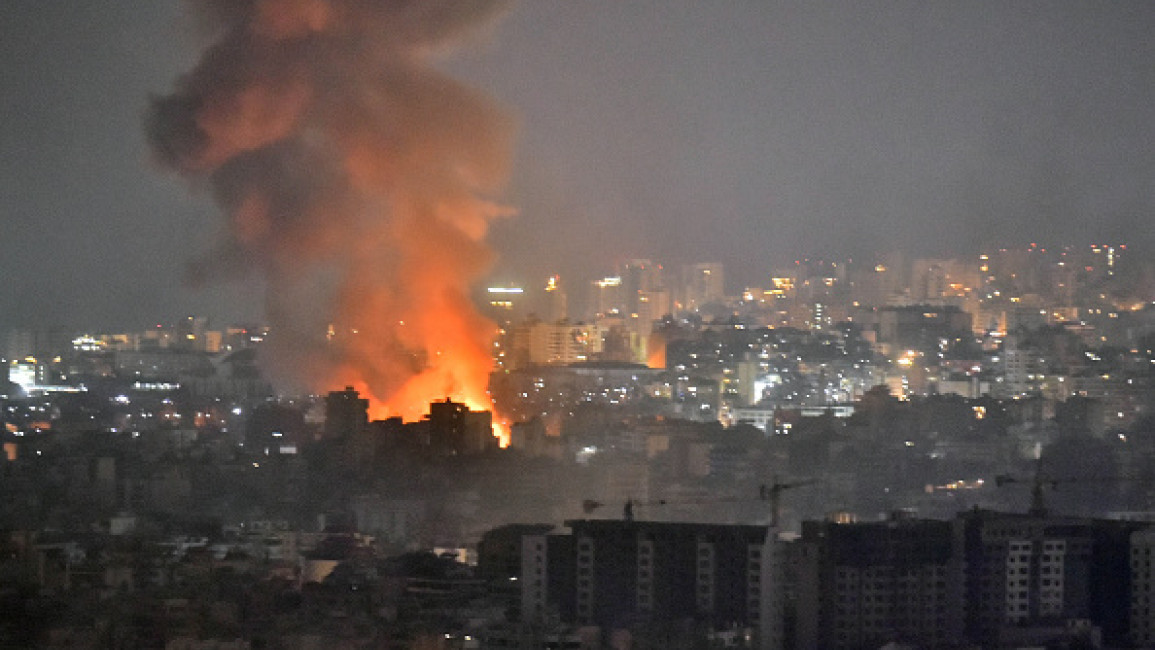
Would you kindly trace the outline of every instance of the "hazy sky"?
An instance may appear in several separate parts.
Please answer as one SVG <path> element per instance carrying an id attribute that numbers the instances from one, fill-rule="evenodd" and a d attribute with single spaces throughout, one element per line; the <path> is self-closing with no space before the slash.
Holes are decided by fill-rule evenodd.
<path id="1" fill-rule="evenodd" d="M 1155 193 L 1155 2 L 1124 2 L 727 2 L 526 0 L 514 6 L 489 39 L 445 59 L 444 66 L 505 104 L 520 122 L 515 168 L 505 200 L 520 212 L 492 232 L 500 257 L 494 279 L 537 281 L 554 270 L 576 283 L 634 256 L 679 262 L 722 261 L 734 287 L 755 283 L 800 255 L 859 256 L 895 249 L 928 256 L 974 253 L 989 243 L 1127 241 L 1142 251 L 1152 250 Z M 221 222 L 209 198 L 150 164 L 141 126 L 150 94 L 163 94 L 197 59 L 198 44 L 177 0 L 4 0 L 0 16 L 0 326 L 60 323 L 95 328 L 133 326 L 194 311 L 227 318 L 260 315 L 260 288 L 242 284 L 194 292 L 182 285 L 187 259 L 210 246 Z"/>

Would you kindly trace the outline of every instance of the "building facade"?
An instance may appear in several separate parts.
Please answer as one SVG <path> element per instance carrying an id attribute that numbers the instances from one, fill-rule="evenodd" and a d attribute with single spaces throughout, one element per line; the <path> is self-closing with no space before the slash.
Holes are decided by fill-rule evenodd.
<path id="1" fill-rule="evenodd" d="M 727 630 L 745 630 L 748 637 L 759 633 L 766 647 L 781 647 L 780 600 L 775 594 L 776 545 L 764 526 L 698 524 L 617 520 L 568 520 L 569 533 L 523 536 L 522 613 L 524 622 L 559 622 L 611 630 L 659 630 L 674 625 L 688 625 L 704 634 Z"/>

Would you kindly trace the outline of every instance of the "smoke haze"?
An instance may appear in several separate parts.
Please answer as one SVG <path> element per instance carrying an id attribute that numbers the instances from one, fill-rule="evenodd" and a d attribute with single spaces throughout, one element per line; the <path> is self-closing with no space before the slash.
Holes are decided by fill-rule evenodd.
<path id="1" fill-rule="evenodd" d="M 502 12 L 502 2 L 327 0 L 209 0 L 190 4 L 213 40 L 195 68 L 177 82 L 174 93 L 153 100 L 147 126 L 150 145 L 161 164 L 209 190 L 227 218 L 219 246 L 190 265 L 193 282 L 215 282 L 242 273 L 259 272 L 267 287 L 266 314 L 272 330 L 264 358 L 273 376 L 293 387 L 326 390 L 351 384 L 373 399 L 373 416 L 399 415 L 412 420 L 426 411 L 429 401 L 449 396 L 478 408 L 491 408 L 486 392 L 494 325 L 479 315 L 469 298 L 469 288 L 492 263 L 485 237 L 491 222 L 508 211 L 492 200 L 506 180 L 513 123 L 494 102 L 434 68 L 435 57 L 479 33 Z"/>

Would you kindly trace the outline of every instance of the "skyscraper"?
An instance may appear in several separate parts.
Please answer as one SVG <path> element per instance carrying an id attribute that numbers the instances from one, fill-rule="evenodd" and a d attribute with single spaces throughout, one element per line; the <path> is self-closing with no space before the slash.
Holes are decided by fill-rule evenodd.
<path id="1" fill-rule="evenodd" d="M 713 262 L 685 265 L 682 269 L 682 282 L 679 298 L 681 310 L 689 312 L 697 312 L 701 307 L 710 303 L 722 302 L 725 298 L 723 264 Z"/>
<path id="2" fill-rule="evenodd" d="M 328 437 L 345 437 L 356 433 L 363 429 L 368 423 L 368 400 L 361 398 L 359 392 L 351 386 L 347 386 L 344 391 L 332 391 L 325 397 L 325 432 Z"/>
<path id="3" fill-rule="evenodd" d="M 522 538 L 522 618 L 527 622 L 541 621 L 553 616 L 566 623 L 599 626 L 607 630 L 642 628 L 657 634 L 675 628 L 678 621 L 697 620 L 711 630 L 735 629 L 759 630 L 774 642 L 762 647 L 775 647 L 778 639 L 777 621 L 761 620 L 773 610 L 763 606 L 767 598 L 775 602 L 777 585 L 765 583 L 773 573 L 764 571 L 764 563 L 773 561 L 773 552 L 766 547 L 772 530 L 762 526 L 676 523 L 623 520 L 578 520 L 565 522 L 573 534 L 527 535 Z"/>
<path id="4" fill-rule="evenodd" d="M 653 295 L 665 290 L 663 278 L 663 267 L 647 259 L 634 259 L 627 263 L 621 276 L 627 314 L 641 314 L 645 302 L 654 302 Z"/>
<path id="5" fill-rule="evenodd" d="M 559 275 L 554 275 L 549 277 L 544 290 L 546 298 L 545 311 L 546 320 L 550 323 L 554 323 L 568 318 L 568 310 L 567 297 L 561 283 L 561 279 Z"/>

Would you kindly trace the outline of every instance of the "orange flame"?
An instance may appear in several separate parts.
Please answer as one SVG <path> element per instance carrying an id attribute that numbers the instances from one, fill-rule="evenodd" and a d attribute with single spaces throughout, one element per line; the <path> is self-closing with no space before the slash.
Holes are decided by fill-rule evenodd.
<path id="1" fill-rule="evenodd" d="M 494 324 L 483 318 L 469 300 L 469 289 L 492 261 L 485 239 L 490 222 L 510 212 L 491 201 L 507 174 L 513 124 L 488 98 L 440 73 L 428 60 L 497 13 L 501 1 L 426 0 L 421 3 L 350 0 L 233 0 L 196 5 L 205 16 L 220 23 L 219 39 L 170 96 L 154 100 L 149 127 L 152 146 L 161 162 L 190 177 L 207 179 L 230 222 L 219 251 L 198 270 L 205 274 L 255 266 L 266 279 L 271 334 L 261 354 L 273 379 L 319 392 L 350 384 L 371 400 L 373 417 L 396 416 L 415 421 L 427 412 L 430 402 L 449 397 L 476 410 L 493 410 L 488 388 Z M 499 436 L 508 445 L 508 424 L 494 417 Z"/>
<path id="2" fill-rule="evenodd" d="M 647 340 L 647 359 L 646 366 L 652 369 L 664 369 L 666 366 L 666 345 L 665 336 L 657 332 L 653 332 Z"/>

